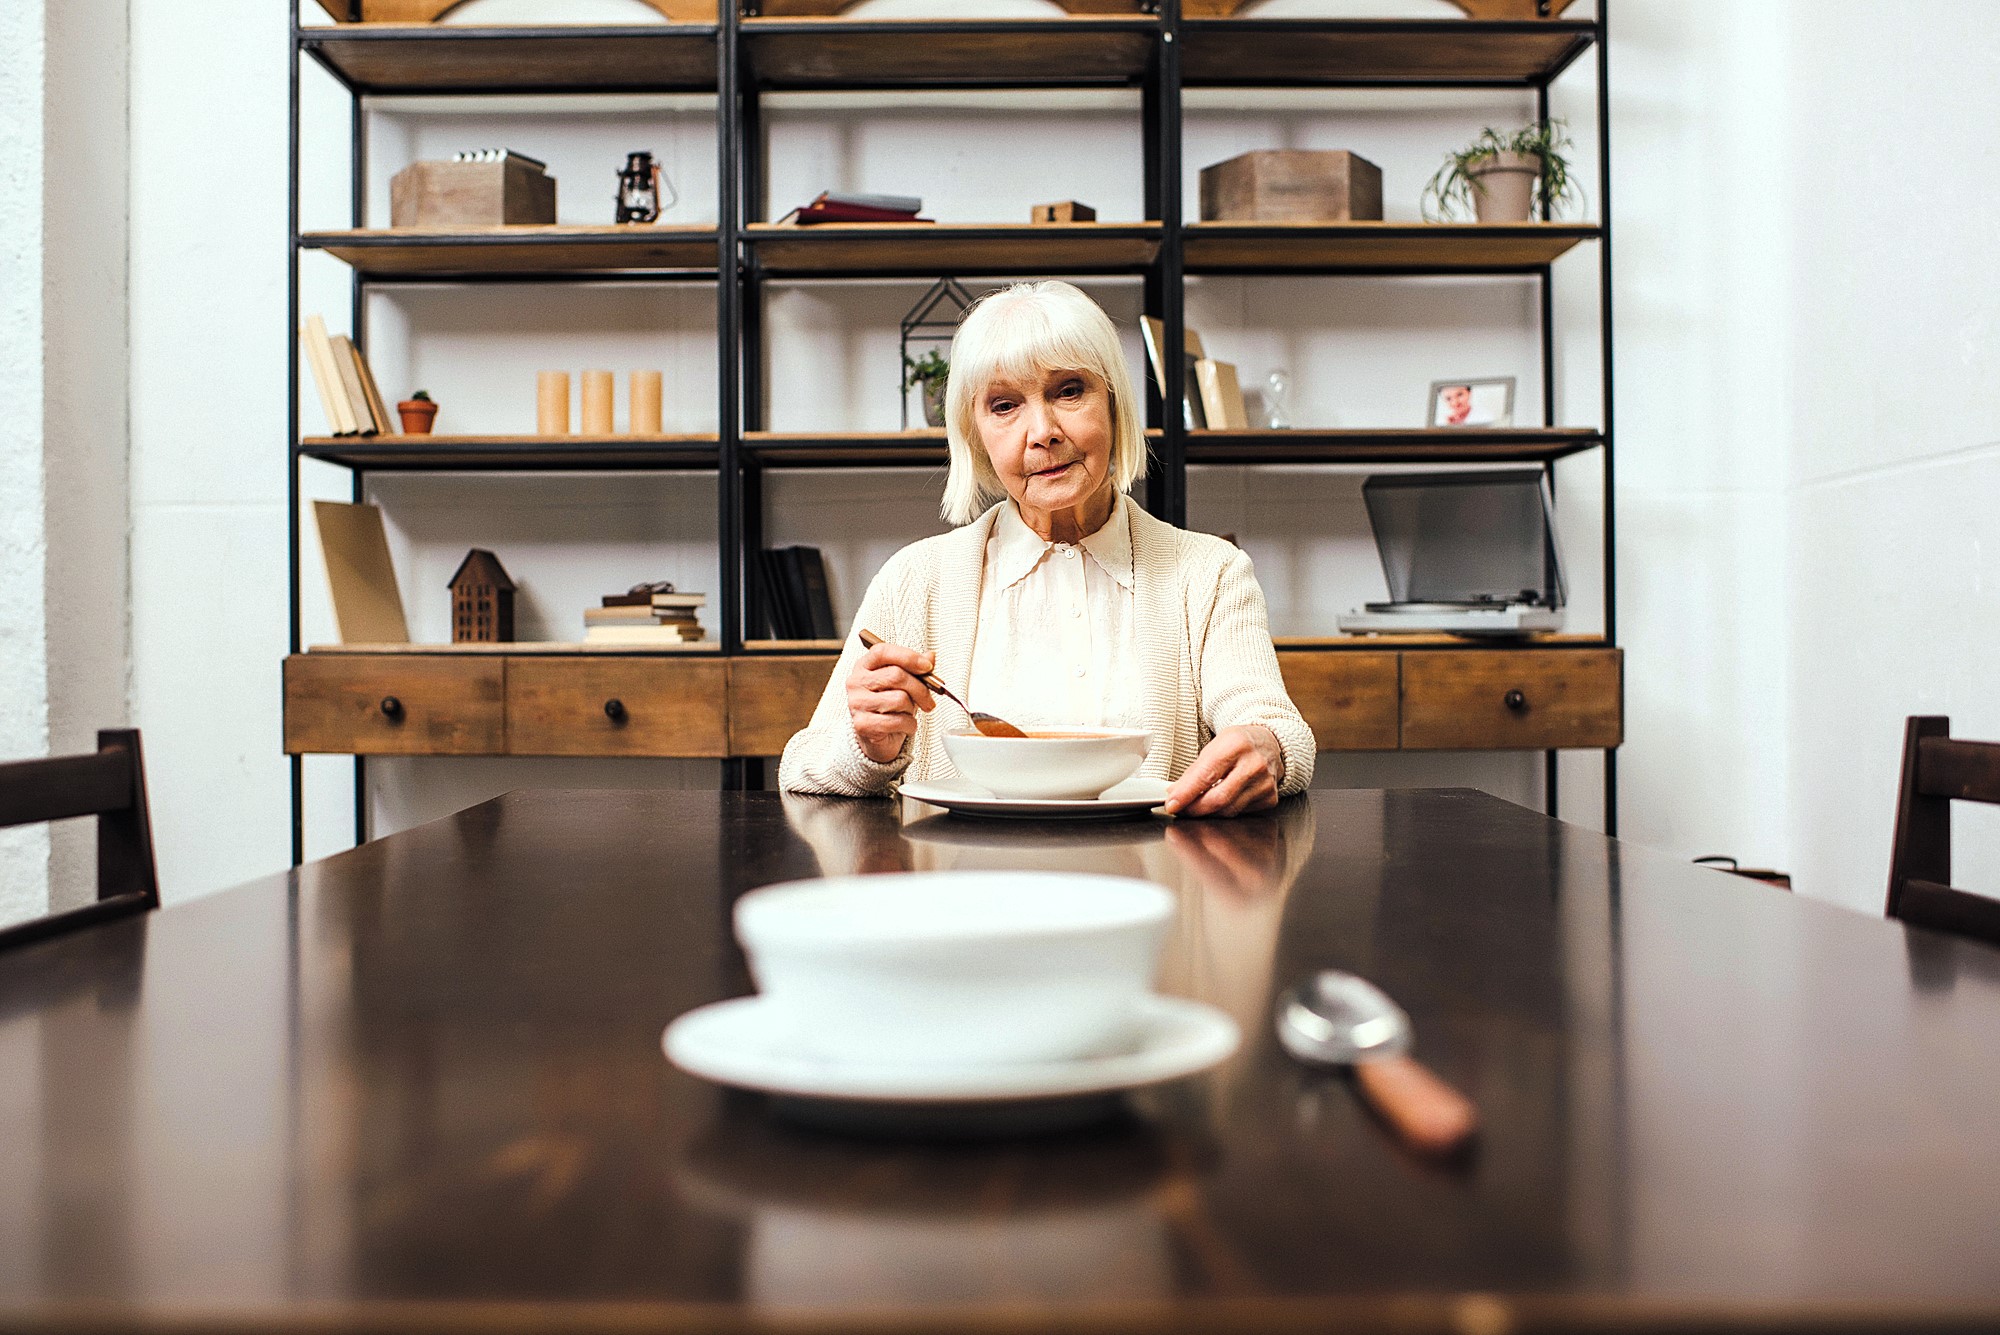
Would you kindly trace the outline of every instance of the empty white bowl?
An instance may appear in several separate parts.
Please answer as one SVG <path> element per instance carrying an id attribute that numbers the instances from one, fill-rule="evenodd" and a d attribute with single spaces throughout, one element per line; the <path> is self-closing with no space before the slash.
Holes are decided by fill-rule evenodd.
<path id="1" fill-rule="evenodd" d="M 974 731 L 948 731 L 943 738 L 948 755 L 962 777 L 1002 797 L 1046 800 L 1093 799 L 1135 772 L 1148 753 L 1152 735 L 1145 729 L 1055 727 L 1031 730 L 1027 738 L 990 737 Z"/>
<path id="2" fill-rule="evenodd" d="M 878 1064 L 975 1065 L 988 1063 L 1061 1061 L 1107 1053 L 1129 1035 L 1139 999 L 1148 992 L 1174 902 L 1161 886 L 1137 879 L 1051 872 L 943 872 L 868 875 L 786 883 L 753 890 L 736 902 L 735 925 L 760 991 L 799 1052 L 832 1060 Z"/>

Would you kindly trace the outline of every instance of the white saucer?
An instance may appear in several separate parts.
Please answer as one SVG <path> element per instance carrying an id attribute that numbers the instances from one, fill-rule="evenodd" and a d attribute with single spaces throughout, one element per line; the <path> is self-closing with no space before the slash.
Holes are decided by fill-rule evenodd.
<path id="1" fill-rule="evenodd" d="M 1129 818 L 1150 812 L 1165 803 L 1169 785 L 1158 779 L 1138 777 L 1126 779 L 1093 799 L 1033 799 L 1001 797 L 961 779 L 942 781 L 906 781 L 900 785 L 901 795 L 960 814 L 1013 819 L 1100 819 Z"/>
<path id="2" fill-rule="evenodd" d="M 835 1062 L 792 1051 L 763 997 L 752 996 L 710 1004 L 684 1014 L 667 1026 L 661 1043 L 669 1060 L 686 1071 L 719 1083 L 777 1094 L 811 1098 L 901 1102 L 985 1102 L 1108 1093 L 1162 1082 L 1204 1071 L 1231 1056 L 1241 1040 L 1237 1024 L 1225 1013 L 1204 1003 L 1150 995 L 1140 1001 L 1135 1035 L 1115 1052 L 1067 1061 L 966 1066 L 875 1066 Z"/>

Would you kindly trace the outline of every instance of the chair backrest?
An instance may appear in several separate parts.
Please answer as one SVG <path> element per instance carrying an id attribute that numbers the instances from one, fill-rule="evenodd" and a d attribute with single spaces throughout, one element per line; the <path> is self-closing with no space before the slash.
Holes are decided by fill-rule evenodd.
<path id="1" fill-rule="evenodd" d="M 119 915 L 158 907 L 159 900 L 139 732 L 135 729 L 101 730 L 96 753 L 0 764 L 0 828 L 93 815 L 97 816 L 98 899 L 91 904 L 0 929 L 0 949 Z"/>
<path id="2" fill-rule="evenodd" d="M 1951 801 L 1962 800 L 2000 805 L 2000 744 L 1951 739 L 1948 717 L 1914 716 L 1907 721 L 1898 810 L 1885 912 L 1888 917 L 2000 944 L 2000 900 L 1951 888 Z"/>

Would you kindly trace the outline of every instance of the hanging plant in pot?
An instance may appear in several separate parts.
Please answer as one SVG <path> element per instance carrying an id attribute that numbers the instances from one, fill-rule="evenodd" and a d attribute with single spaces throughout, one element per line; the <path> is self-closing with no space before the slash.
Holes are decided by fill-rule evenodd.
<path id="1" fill-rule="evenodd" d="M 1567 154 L 1572 147 L 1562 120 L 1533 123 L 1509 134 L 1487 127 L 1467 146 L 1450 154 L 1425 189 L 1421 207 L 1426 221 L 1465 221 L 1468 216 L 1481 223 L 1551 221 L 1566 206 L 1580 199 Z"/>
<path id="2" fill-rule="evenodd" d="M 933 348 L 918 359 L 904 359 L 904 390 L 921 385 L 925 426 L 935 428 L 944 426 L 944 398 L 949 370 L 948 362 L 942 354 Z"/>

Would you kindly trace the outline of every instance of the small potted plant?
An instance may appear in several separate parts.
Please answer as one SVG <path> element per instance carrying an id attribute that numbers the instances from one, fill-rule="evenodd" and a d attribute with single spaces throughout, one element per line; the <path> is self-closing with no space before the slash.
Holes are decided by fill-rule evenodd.
<path id="1" fill-rule="evenodd" d="M 419 388 L 409 399 L 399 401 L 397 407 L 404 434 L 430 434 L 438 408 L 426 391 Z"/>
<path id="2" fill-rule="evenodd" d="M 936 428 L 944 426 L 944 399 L 949 371 L 948 361 L 938 350 L 932 349 L 915 359 L 904 357 L 904 390 L 921 385 L 924 421 L 928 427 Z"/>
<path id="3" fill-rule="evenodd" d="M 1426 221 L 1464 221 L 1468 213 L 1478 222 L 1526 222 L 1536 218 L 1548 222 L 1580 196 L 1566 154 L 1573 147 L 1561 119 L 1531 124 L 1509 134 L 1487 127 L 1467 147 L 1449 154 L 1424 191 L 1422 206 Z"/>

